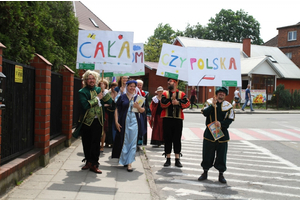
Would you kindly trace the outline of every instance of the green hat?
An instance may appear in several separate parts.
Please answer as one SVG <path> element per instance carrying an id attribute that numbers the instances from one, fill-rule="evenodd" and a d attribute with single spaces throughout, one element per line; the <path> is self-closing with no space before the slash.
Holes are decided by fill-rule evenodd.
<path id="1" fill-rule="evenodd" d="M 226 87 L 218 87 L 215 92 L 216 96 L 217 94 L 217 93 L 221 91 L 225 93 L 227 97 L 228 93 L 228 91 Z"/>

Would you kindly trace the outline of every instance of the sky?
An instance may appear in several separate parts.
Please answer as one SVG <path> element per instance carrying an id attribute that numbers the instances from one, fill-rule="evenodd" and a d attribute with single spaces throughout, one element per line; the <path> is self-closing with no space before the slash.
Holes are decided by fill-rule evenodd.
<path id="1" fill-rule="evenodd" d="M 214 18 L 222 9 L 230 9 L 235 12 L 241 9 L 245 11 L 249 15 L 253 16 L 260 24 L 260 37 L 266 42 L 274 37 L 278 34 L 277 28 L 292 25 L 300 22 L 299 11 L 299 0 L 291 0 L 287 1 L 271 0 L 212 0 L 207 1 L 199 0 L 99 0 L 95 1 L 87 0 L 80 1 L 93 12 L 100 19 L 114 31 L 127 31 L 134 32 L 134 43 L 145 43 L 150 36 L 152 36 L 159 23 L 170 25 L 174 31 L 184 31 L 188 24 L 195 25 L 198 23 L 204 26 L 208 25 L 210 17 Z"/>

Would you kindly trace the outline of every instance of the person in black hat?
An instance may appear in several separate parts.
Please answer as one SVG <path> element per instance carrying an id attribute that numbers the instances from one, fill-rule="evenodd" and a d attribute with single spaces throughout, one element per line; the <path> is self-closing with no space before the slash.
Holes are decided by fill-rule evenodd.
<path id="1" fill-rule="evenodd" d="M 207 126 L 204 132 L 202 154 L 202 160 L 201 165 L 204 171 L 202 175 L 197 179 L 200 181 L 206 180 L 208 175 L 208 171 L 213 165 L 219 172 L 219 182 L 223 183 L 227 183 L 226 179 L 224 178 L 223 174 L 226 170 L 226 161 L 228 145 L 228 142 L 230 139 L 228 131 L 229 125 L 234 121 L 235 115 L 232 106 L 229 102 L 225 100 L 226 95 L 228 94 L 228 90 L 224 87 L 220 87 L 216 89 L 216 97 L 211 99 L 207 100 L 206 105 L 201 111 L 206 118 L 206 125 L 216 121 L 215 125 L 221 129 L 224 135 L 224 136 L 216 140 L 215 140 L 208 127 Z M 215 107 L 216 105 L 217 118 L 217 122 L 215 119 Z"/>
<path id="2" fill-rule="evenodd" d="M 171 165 L 171 157 L 172 145 L 174 150 L 175 156 L 175 167 L 182 167 L 180 160 L 180 156 L 182 156 L 181 151 L 181 140 L 183 125 L 183 120 L 184 118 L 183 109 L 189 108 L 190 104 L 189 100 L 184 92 L 178 90 L 177 88 L 178 80 L 169 78 L 168 81 L 168 90 L 163 92 L 160 104 L 162 109 L 161 114 L 161 118 L 163 118 L 163 132 L 164 136 L 163 136 L 165 144 L 164 147 L 164 151 L 163 155 L 165 155 L 166 159 L 164 166 L 166 167 Z"/>

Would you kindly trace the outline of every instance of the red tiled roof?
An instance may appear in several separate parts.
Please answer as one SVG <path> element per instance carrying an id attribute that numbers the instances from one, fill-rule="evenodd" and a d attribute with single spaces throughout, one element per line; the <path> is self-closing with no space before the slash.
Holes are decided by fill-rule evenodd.
<path id="1" fill-rule="evenodd" d="M 78 19 L 79 23 L 79 29 L 82 30 L 106 30 L 111 31 L 111 29 L 91 11 L 81 2 L 79 1 L 72 1 L 74 2 L 74 6 L 75 14 Z M 95 27 L 94 25 L 89 18 L 93 19 L 95 21 L 99 28 Z M 95 0 L 95 4 L 97 3 Z"/>
<path id="2" fill-rule="evenodd" d="M 265 46 L 279 47 L 278 46 L 278 35 L 276 36 L 263 44 Z"/>

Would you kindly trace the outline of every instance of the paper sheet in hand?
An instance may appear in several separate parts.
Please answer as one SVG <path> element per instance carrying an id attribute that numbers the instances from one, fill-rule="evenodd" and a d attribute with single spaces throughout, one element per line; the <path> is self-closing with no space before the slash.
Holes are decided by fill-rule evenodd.
<path id="1" fill-rule="evenodd" d="M 217 140 L 223 137 L 224 135 L 221 129 L 220 128 L 215 126 L 215 122 L 213 122 L 207 125 L 207 126 L 209 129 L 211 133 L 215 140 Z"/>
<path id="2" fill-rule="evenodd" d="M 135 102 L 138 102 L 140 107 L 142 107 L 143 104 L 145 100 L 145 97 L 141 96 L 137 96 L 137 98 Z M 134 112 L 139 112 L 138 109 L 133 107 L 132 110 Z"/>

